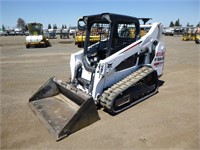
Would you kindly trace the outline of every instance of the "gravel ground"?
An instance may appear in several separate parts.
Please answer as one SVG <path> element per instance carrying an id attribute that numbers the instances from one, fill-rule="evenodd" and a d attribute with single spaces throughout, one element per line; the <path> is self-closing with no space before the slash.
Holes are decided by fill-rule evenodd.
<path id="1" fill-rule="evenodd" d="M 73 38 L 62 40 L 60 38 L 50 40 L 53 47 L 43 48 L 34 48 L 26 49 L 24 44 L 25 40 L 25 36 L 16 36 L 14 37 L 1 37 L 0 45 L 1 57 L 0 65 L 1 67 L 1 104 L 1 149 L 94 149 L 159 149 L 176 149 L 180 150 L 187 149 L 200 149 L 200 114 L 199 116 L 200 104 L 199 94 L 200 88 L 200 64 L 199 60 L 200 56 L 200 46 L 191 41 L 183 42 L 180 37 L 163 37 L 163 41 L 165 42 L 167 49 L 165 63 L 164 74 L 160 79 L 164 83 L 159 89 L 159 93 L 121 113 L 115 116 L 112 116 L 102 110 L 98 110 L 101 120 L 81 130 L 58 142 L 55 141 L 28 106 L 28 100 L 38 88 L 46 82 L 52 76 L 65 81 L 70 77 L 69 64 L 70 54 L 80 50 L 73 44 Z"/>

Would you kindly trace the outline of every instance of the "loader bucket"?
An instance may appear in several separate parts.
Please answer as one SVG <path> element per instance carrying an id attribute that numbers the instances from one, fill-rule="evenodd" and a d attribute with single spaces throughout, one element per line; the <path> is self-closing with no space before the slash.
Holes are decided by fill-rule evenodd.
<path id="1" fill-rule="evenodd" d="M 29 100 L 29 104 L 31 108 L 36 115 L 47 128 L 51 135 L 55 137 L 57 141 L 59 140 L 78 130 L 79 130 L 91 124 L 100 119 L 93 98 L 85 93 L 73 87 L 72 85 L 59 82 L 53 77 L 48 80 Z"/>

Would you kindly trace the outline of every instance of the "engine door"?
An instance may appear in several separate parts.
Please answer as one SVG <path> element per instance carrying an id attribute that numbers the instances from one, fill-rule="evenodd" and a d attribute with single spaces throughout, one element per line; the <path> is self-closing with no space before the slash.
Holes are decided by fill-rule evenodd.
<path id="1" fill-rule="evenodd" d="M 156 70 L 159 77 L 162 76 L 164 67 L 165 52 L 165 49 L 166 51 L 164 44 L 161 42 L 160 41 L 156 47 L 155 52 L 155 56 L 153 62 L 152 60 L 152 65 L 155 70 Z"/>

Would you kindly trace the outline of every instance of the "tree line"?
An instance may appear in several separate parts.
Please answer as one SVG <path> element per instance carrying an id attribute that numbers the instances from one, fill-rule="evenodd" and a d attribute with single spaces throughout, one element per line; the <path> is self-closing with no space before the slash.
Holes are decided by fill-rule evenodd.
<path id="1" fill-rule="evenodd" d="M 22 30 L 23 31 L 27 31 L 28 29 L 27 28 L 26 21 L 25 23 L 24 19 L 20 18 L 18 18 L 17 22 L 16 27 Z M 55 24 L 53 24 L 53 29 L 58 29 L 57 25 Z M 3 25 L 5 24 L 2 25 L 2 30 L 5 31 L 6 29 L 7 28 Z M 62 27 L 62 29 L 66 29 L 67 27 L 67 26 L 63 24 Z M 51 24 L 48 24 L 48 29 L 52 29 Z"/>
<path id="2" fill-rule="evenodd" d="M 57 25 L 55 24 L 53 24 L 53 29 L 58 29 Z M 66 25 L 62 25 L 62 29 L 66 29 L 68 27 Z M 52 29 L 52 28 L 51 24 L 48 24 L 48 29 Z"/>
<path id="3" fill-rule="evenodd" d="M 179 19 L 175 21 L 175 24 L 172 20 L 170 23 L 169 27 L 180 26 L 181 26 L 180 21 Z"/>
<path id="4" fill-rule="evenodd" d="M 180 20 L 178 18 L 175 22 L 171 21 L 169 25 L 169 27 L 182 26 L 180 23 Z M 186 26 L 187 27 L 193 27 L 195 25 L 191 25 L 190 26 L 189 21 Z M 200 22 L 195 26 L 198 27 L 200 26 Z"/>
<path id="5" fill-rule="evenodd" d="M 27 30 L 26 24 L 24 20 L 25 19 L 19 18 L 18 18 L 16 27 L 21 29 L 23 31 L 27 31 L 28 29 Z M 171 21 L 169 25 L 169 27 L 182 26 L 180 23 L 180 21 L 178 18 L 175 22 Z M 59 29 L 58 28 L 56 24 L 53 24 L 53 28 L 52 28 L 51 24 L 48 24 L 48 29 Z M 67 26 L 63 24 L 62 27 L 62 29 L 66 29 L 67 27 Z M 189 22 L 188 22 L 186 26 L 189 27 L 190 27 L 194 25 L 190 25 Z M 5 27 L 6 26 L 2 25 L 2 30 L 5 31 Z M 200 21 L 199 23 L 195 26 L 200 26 Z"/>

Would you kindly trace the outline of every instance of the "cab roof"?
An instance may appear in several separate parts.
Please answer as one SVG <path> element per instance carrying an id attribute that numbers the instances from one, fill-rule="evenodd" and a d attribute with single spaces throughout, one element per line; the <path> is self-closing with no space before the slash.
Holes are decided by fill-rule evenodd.
<path id="1" fill-rule="evenodd" d="M 139 21 L 138 18 L 124 15 L 109 13 L 101 13 L 103 14 L 99 14 L 87 16 L 83 16 L 83 19 L 86 24 L 89 23 L 113 23 L 111 22 L 124 24 L 129 23 L 134 23 L 139 25 Z"/>

